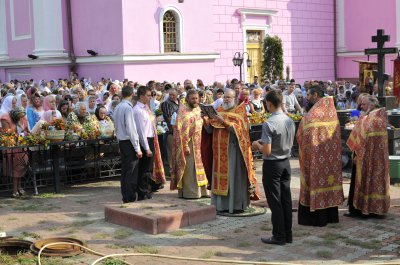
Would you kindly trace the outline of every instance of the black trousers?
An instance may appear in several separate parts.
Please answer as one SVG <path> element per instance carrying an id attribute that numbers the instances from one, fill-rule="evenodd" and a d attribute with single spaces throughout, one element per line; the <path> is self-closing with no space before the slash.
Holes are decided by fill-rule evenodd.
<path id="1" fill-rule="evenodd" d="M 154 165 L 154 155 L 155 157 L 154 151 L 155 153 L 154 146 L 154 138 L 147 138 L 148 144 L 150 149 L 153 154 L 153 156 L 152 157 L 148 157 L 147 158 L 145 149 L 141 145 L 141 150 L 143 154 L 142 158 L 139 159 L 138 180 L 138 192 L 139 198 L 143 197 L 146 195 L 151 193 L 152 189 L 152 177 Z"/>
<path id="2" fill-rule="evenodd" d="M 136 196 L 138 181 L 138 159 L 136 153 L 130 140 L 124 140 L 119 142 L 119 147 L 121 155 L 121 188 L 122 198 L 123 202 L 128 202 L 136 200 Z"/>
<path id="3" fill-rule="evenodd" d="M 273 228 L 272 233 L 275 239 L 280 241 L 291 240 L 292 238 L 292 200 L 290 187 L 291 175 L 291 171 L 289 159 L 285 159 L 281 160 L 264 160 L 263 167 L 263 185 L 269 207 L 272 213 L 271 218 Z"/>
<path id="4" fill-rule="evenodd" d="M 362 216 L 363 215 L 361 211 L 361 210 L 355 208 L 353 203 L 354 201 L 355 182 L 356 180 L 356 162 L 355 155 L 354 155 L 351 175 L 351 179 L 349 192 L 348 201 L 349 211 L 351 214 L 358 215 Z"/>

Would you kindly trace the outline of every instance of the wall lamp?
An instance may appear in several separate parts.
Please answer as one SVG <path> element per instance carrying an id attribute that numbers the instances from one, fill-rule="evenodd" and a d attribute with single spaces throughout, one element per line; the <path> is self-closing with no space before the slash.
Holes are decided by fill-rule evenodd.
<path id="1" fill-rule="evenodd" d="M 33 60 L 37 59 L 38 57 L 38 56 L 31 54 L 26 55 L 29 56 L 27 57 Z"/>
<path id="2" fill-rule="evenodd" d="M 98 53 L 92 50 L 87 50 L 87 53 L 91 55 L 91 56 L 95 56 L 99 54 Z"/>

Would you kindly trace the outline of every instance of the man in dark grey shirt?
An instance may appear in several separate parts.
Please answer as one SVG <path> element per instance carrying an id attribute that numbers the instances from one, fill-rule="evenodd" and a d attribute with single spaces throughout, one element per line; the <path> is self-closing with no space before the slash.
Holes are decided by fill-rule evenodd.
<path id="1" fill-rule="evenodd" d="M 272 114 L 270 118 L 263 124 L 262 133 L 262 139 L 258 141 L 253 142 L 253 149 L 260 150 L 263 154 L 264 163 L 263 164 L 263 185 L 269 207 L 272 213 L 271 219 L 273 227 L 272 237 L 268 238 L 261 238 L 261 241 L 267 244 L 272 244 L 283 245 L 286 243 L 292 243 L 292 203 L 290 186 L 291 172 L 289 158 L 291 155 L 291 150 L 295 133 L 295 126 L 293 121 L 286 115 L 282 112 L 282 95 L 273 90 L 267 93 L 266 98 L 266 104 L 268 109 Z"/>

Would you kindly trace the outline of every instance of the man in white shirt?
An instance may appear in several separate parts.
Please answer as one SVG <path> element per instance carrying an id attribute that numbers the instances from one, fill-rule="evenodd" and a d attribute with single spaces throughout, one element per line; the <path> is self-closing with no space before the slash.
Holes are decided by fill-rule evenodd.
<path id="1" fill-rule="evenodd" d="M 139 159 L 138 180 L 138 200 L 148 199 L 152 198 L 150 184 L 151 186 L 151 179 L 153 171 L 154 163 L 154 136 L 155 138 L 154 126 L 152 122 L 152 118 L 150 115 L 150 111 L 148 105 L 151 99 L 151 89 L 145 86 L 140 86 L 137 91 L 137 95 L 138 99 L 137 103 L 133 109 L 134 113 L 134 117 L 139 137 L 139 141 L 142 153 L 146 154 L 141 158 Z"/>
<path id="2" fill-rule="evenodd" d="M 116 136 L 118 141 L 121 154 L 121 190 L 123 203 L 135 202 L 137 198 L 138 176 L 138 161 L 142 156 L 139 142 L 139 138 L 134 120 L 133 106 L 131 102 L 133 95 L 133 89 L 126 85 L 122 90 L 122 95 L 124 99 L 118 105 L 114 111 L 113 116 L 115 126 Z"/>

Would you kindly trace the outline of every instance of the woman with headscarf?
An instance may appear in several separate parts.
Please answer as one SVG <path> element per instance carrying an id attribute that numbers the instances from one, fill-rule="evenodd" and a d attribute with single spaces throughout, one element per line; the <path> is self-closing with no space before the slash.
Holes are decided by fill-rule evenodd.
<path id="1" fill-rule="evenodd" d="M 36 93 L 32 95 L 31 100 L 31 106 L 28 107 L 26 112 L 27 114 L 27 116 L 29 128 L 31 130 L 40 119 L 44 112 L 43 108 L 42 107 L 42 100 L 41 96 L 37 93 Z"/>
<path id="2" fill-rule="evenodd" d="M 78 102 L 73 112 L 70 112 L 67 118 L 67 123 L 66 125 L 67 129 L 73 130 L 74 131 L 78 133 L 82 133 L 86 131 L 86 133 L 94 134 L 98 134 L 99 130 L 99 124 L 96 118 L 92 115 L 87 112 L 86 105 L 84 102 Z"/>
<path id="3" fill-rule="evenodd" d="M 44 98 L 43 106 L 44 112 L 41 118 L 47 122 L 51 122 L 55 119 L 59 119 L 63 117 L 62 116 L 60 112 L 56 109 L 56 99 L 54 95 L 49 95 Z"/>
<path id="4" fill-rule="evenodd" d="M 16 106 L 21 106 L 26 110 L 28 106 L 28 98 L 26 94 L 20 94 L 18 95 L 17 96 L 17 101 Z"/>
<path id="5" fill-rule="evenodd" d="M 12 95 L 9 95 L 4 98 L 2 103 L 1 105 L 0 112 L 0 116 L 1 116 L 7 113 L 11 110 L 16 107 L 17 102 L 17 98 L 16 97 Z"/>
<path id="6" fill-rule="evenodd" d="M 107 110 L 104 106 L 100 105 L 102 106 L 97 107 L 95 113 L 95 115 L 99 123 L 100 136 L 103 138 L 109 138 L 113 136 L 114 132 L 114 126 L 113 122 L 107 114 Z"/>
<path id="7" fill-rule="evenodd" d="M 96 100 L 96 96 L 89 96 L 87 99 L 86 105 L 87 109 L 87 111 L 91 114 L 95 114 L 96 109 L 97 107 Z"/>
<path id="8" fill-rule="evenodd" d="M 22 196 L 25 192 L 21 186 L 21 178 L 26 174 L 28 166 L 27 162 L 28 160 L 27 154 L 20 148 L 16 148 L 12 149 L 3 151 L 7 154 L 3 158 L 3 165 L 4 175 L 13 178 L 13 191 L 12 196 L 15 198 Z M 28 123 L 26 117 L 26 113 L 24 108 L 20 106 L 15 108 L 11 110 L 0 118 L 1 124 L 3 128 L 19 134 L 25 133 L 29 133 L 28 127 Z"/>

